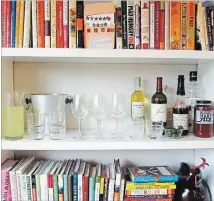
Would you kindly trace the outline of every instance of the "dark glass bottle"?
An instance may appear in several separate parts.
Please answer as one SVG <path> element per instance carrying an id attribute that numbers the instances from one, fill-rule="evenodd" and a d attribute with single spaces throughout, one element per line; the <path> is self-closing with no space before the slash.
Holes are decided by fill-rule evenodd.
<path id="1" fill-rule="evenodd" d="M 187 105 L 186 107 L 185 101 L 186 99 L 185 94 L 184 79 L 184 75 L 179 75 L 178 78 L 177 96 L 173 109 L 173 127 L 177 129 L 180 126 L 182 126 L 184 130 L 183 135 L 188 135 L 188 117 L 189 109 Z"/>
<path id="2" fill-rule="evenodd" d="M 163 93 L 162 88 L 162 82 L 163 78 L 161 77 L 157 77 L 157 82 L 156 93 L 152 96 L 151 105 L 151 120 L 154 122 L 158 122 L 162 121 L 164 125 L 165 126 L 166 126 L 167 108 L 167 98 L 165 94 Z"/>

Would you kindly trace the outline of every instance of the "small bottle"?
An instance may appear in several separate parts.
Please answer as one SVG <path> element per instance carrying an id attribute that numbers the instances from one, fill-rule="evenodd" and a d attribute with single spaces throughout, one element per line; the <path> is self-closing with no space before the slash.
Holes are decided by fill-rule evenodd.
<path id="1" fill-rule="evenodd" d="M 180 75 L 179 74 L 178 79 L 177 95 L 176 100 L 173 109 L 173 127 L 177 129 L 178 129 L 179 126 L 182 126 L 184 130 L 183 133 L 183 135 L 188 135 L 188 117 L 189 109 L 186 105 L 185 103 L 186 99 L 185 94 L 184 79 L 184 75 Z"/>
<path id="2" fill-rule="evenodd" d="M 167 85 L 163 85 L 163 92 L 166 96 L 167 98 L 167 114 L 166 121 L 167 121 L 166 123 L 167 127 L 172 127 L 172 121 L 173 111 L 174 99 L 172 93 L 171 94 L 170 90 Z"/>
<path id="3" fill-rule="evenodd" d="M 163 122 L 163 125 L 166 126 L 167 108 L 167 98 L 165 94 L 163 93 L 162 88 L 162 77 L 157 77 L 157 82 L 156 93 L 152 96 L 151 103 L 151 118 L 152 122 Z"/>
<path id="4" fill-rule="evenodd" d="M 198 83 L 197 80 L 197 71 L 190 71 L 189 77 L 189 81 L 190 81 L 188 85 L 187 86 L 187 96 L 186 101 L 187 105 L 189 108 L 189 132 L 193 132 L 194 116 L 194 107 L 196 106 L 196 102 L 197 100 L 201 100 L 203 94 L 202 89 Z"/>
<path id="5" fill-rule="evenodd" d="M 131 117 L 133 121 L 137 121 L 145 119 L 144 118 L 144 101 L 145 97 L 143 92 L 142 91 L 142 84 L 141 77 L 136 77 L 135 80 L 135 91 L 132 93 L 131 98 Z"/>

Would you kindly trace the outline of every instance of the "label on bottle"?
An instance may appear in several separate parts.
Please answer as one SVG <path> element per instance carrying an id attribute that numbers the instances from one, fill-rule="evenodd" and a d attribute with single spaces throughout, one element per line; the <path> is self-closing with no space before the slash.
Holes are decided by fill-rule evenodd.
<path id="1" fill-rule="evenodd" d="M 188 114 L 173 114 L 173 127 L 177 129 L 178 129 L 179 126 L 182 126 L 184 130 L 188 130 Z"/>
<path id="2" fill-rule="evenodd" d="M 144 117 L 144 103 L 142 102 L 132 102 L 132 118 L 136 119 L 134 118 L 140 118 Z"/>
<path id="3" fill-rule="evenodd" d="M 214 111 L 212 110 L 205 111 L 197 110 L 196 111 L 196 123 L 199 124 L 213 124 L 213 115 Z"/>
<path id="4" fill-rule="evenodd" d="M 159 121 L 166 122 L 167 110 L 167 105 L 165 104 L 151 104 L 151 120 L 155 122 Z"/>

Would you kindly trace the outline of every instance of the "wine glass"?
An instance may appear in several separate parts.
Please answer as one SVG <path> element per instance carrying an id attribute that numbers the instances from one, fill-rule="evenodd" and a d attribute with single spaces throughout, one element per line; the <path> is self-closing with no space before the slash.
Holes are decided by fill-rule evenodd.
<path id="1" fill-rule="evenodd" d="M 112 105 L 112 115 L 116 122 L 116 132 L 112 134 L 111 133 L 111 138 L 123 139 L 122 135 L 124 135 L 120 133 L 119 128 L 120 121 L 125 115 L 125 96 L 123 94 L 119 94 L 115 93 L 113 96 Z"/>
<path id="2" fill-rule="evenodd" d="M 73 103 L 71 104 L 72 112 L 72 113 L 74 116 L 78 121 L 78 130 L 75 136 L 75 138 L 80 138 L 80 139 L 84 137 L 84 135 L 82 131 L 82 122 L 86 117 L 88 113 L 88 95 L 83 93 L 84 94 L 78 93 L 73 97 Z"/>
<path id="3" fill-rule="evenodd" d="M 97 122 L 97 129 L 95 138 L 97 139 L 101 139 L 105 138 L 104 131 L 102 131 L 102 120 L 106 117 L 107 113 L 107 106 L 106 97 L 104 95 L 100 94 L 94 94 L 92 98 L 90 109 L 95 118 L 96 118 Z"/>

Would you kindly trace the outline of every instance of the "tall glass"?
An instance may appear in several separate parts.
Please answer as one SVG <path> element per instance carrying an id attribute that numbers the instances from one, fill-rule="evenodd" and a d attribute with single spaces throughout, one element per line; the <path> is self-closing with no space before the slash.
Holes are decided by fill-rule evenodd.
<path id="1" fill-rule="evenodd" d="M 17 92 L 13 91 L 12 92 L 8 92 L 4 94 L 4 98 L 3 117 L 3 135 L 5 139 L 10 140 L 18 140 L 24 137 L 24 107 L 23 102 L 24 98 L 24 94 L 18 94 Z"/>

